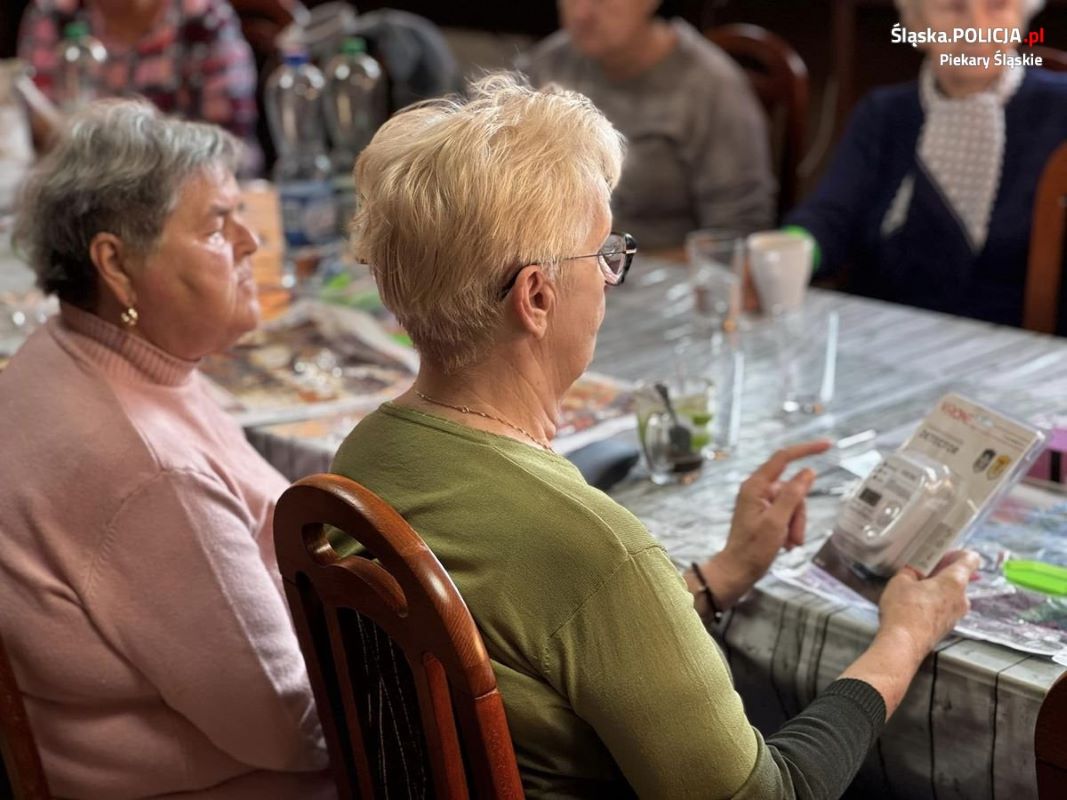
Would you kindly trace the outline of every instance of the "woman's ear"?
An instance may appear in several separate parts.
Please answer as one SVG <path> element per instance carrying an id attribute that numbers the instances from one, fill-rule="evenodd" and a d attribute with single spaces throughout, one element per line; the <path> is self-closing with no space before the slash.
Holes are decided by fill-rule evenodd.
<path id="1" fill-rule="evenodd" d="M 106 286 L 119 304 L 125 307 L 136 306 L 136 296 L 129 273 L 130 259 L 129 250 L 118 236 L 110 233 L 102 232 L 95 235 L 89 244 L 89 253 L 102 285 Z"/>
<path id="2" fill-rule="evenodd" d="M 510 295 L 512 307 L 516 315 L 518 324 L 537 339 L 543 338 L 548 329 L 548 317 L 557 300 L 555 284 L 549 280 L 542 265 L 531 265 L 533 269 L 524 269 L 520 274 Z"/>

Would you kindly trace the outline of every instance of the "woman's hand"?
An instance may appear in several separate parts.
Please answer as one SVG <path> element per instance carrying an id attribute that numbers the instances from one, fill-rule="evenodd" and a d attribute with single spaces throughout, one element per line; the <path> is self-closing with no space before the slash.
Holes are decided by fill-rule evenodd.
<path id="1" fill-rule="evenodd" d="M 804 542 L 806 519 L 805 498 L 816 476 L 812 470 L 804 469 L 784 482 L 780 479 L 789 464 L 799 459 L 825 452 L 830 446 L 829 442 L 821 440 L 796 445 L 779 450 L 744 482 L 739 490 L 729 536 L 724 550 L 705 564 L 704 571 L 719 606 L 725 610 L 752 587 L 765 573 L 782 547 L 790 549 Z"/>
<path id="2" fill-rule="evenodd" d="M 980 561 L 979 555 L 971 551 L 962 550 L 947 554 L 929 577 L 924 578 L 911 567 L 905 567 L 888 582 L 880 600 L 880 633 L 889 636 L 898 636 L 912 644 L 920 661 L 946 635 L 969 609 L 966 588 Z"/>
<path id="3" fill-rule="evenodd" d="M 971 551 L 957 551 L 946 556 L 930 576 L 924 579 L 913 569 L 907 566 L 888 582 L 881 598 L 879 630 L 870 646 L 840 677 L 864 680 L 876 689 L 886 702 L 887 719 L 899 705 L 924 658 L 968 610 L 969 604 L 965 593 L 968 582 L 979 564 L 979 557 Z"/>

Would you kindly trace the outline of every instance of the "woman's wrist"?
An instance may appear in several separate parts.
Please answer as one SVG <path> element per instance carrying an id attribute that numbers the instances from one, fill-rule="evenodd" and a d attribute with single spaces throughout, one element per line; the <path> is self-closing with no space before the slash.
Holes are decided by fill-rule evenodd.
<path id="1" fill-rule="evenodd" d="M 879 647 L 898 654 L 908 661 L 915 664 L 917 669 L 932 649 L 932 645 L 928 645 L 915 636 L 913 631 L 905 624 L 887 624 L 882 620 L 870 647 Z"/>
<path id="2" fill-rule="evenodd" d="M 694 563 L 686 573 L 686 580 L 690 591 L 699 598 L 704 595 L 704 586 L 706 582 L 708 592 L 714 597 L 714 602 L 710 602 L 705 596 L 703 607 L 698 609 L 704 617 L 710 619 L 712 614 L 728 610 L 751 589 L 755 581 L 751 580 L 733 565 L 730 556 L 720 553 L 705 561 Z"/>
<path id="3" fill-rule="evenodd" d="M 696 598 L 695 606 L 699 616 L 707 622 L 719 623 L 725 610 L 721 607 L 711 586 L 705 576 L 700 564 L 692 561 L 687 578 L 687 582 L 690 575 L 695 582 L 695 586 L 689 580 L 689 588 Z"/>
<path id="4" fill-rule="evenodd" d="M 711 558 L 713 574 L 718 574 L 727 585 L 726 590 L 730 594 L 729 604 L 732 605 L 751 590 L 756 583 L 766 574 L 768 564 L 753 564 L 749 558 L 742 552 L 737 552 L 728 546 Z"/>
<path id="5" fill-rule="evenodd" d="M 870 646 L 839 677 L 862 680 L 876 689 L 882 696 L 886 704 L 887 719 L 892 714 L 902 701 L 914 677 L 927 653 L 906 629 L 894 626 L 880 628 Z"/>

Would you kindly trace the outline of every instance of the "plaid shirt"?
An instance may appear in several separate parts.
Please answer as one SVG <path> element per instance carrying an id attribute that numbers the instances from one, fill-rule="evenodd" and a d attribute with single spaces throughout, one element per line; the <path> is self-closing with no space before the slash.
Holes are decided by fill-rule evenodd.
<path id="1" fill-rule="evenodd" d="M 141 95 L 154 103 L 161 111 L 222 126 L 258 150 L 255 141 L 256 119 L 256 72 L 250 48 L 242 36 L 237 17 L 227 0 L 169 0 L 155 25 L 133 47 L 107 40 L 106 22 L 90 0 L 33 0 L 23 17 L 18 44 L 19 56 L 34 68 L 36 85 L 55 102 L 58 62 L 57 47 L 67 22 L 86 21 L 92 34 L 102 41 L 108 54 L 98 90 L 100 96 Z"/>

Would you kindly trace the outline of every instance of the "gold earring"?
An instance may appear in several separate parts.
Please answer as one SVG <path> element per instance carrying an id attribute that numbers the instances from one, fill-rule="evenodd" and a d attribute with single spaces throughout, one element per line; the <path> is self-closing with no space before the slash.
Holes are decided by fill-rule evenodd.
<path id="1" fill-rule="evenodd" d="M 124 326 L 128 328 L 132 328 L 136 326 L 139 318 L 138 312 L 132 306 L 121 312 L 120 319 Z"/>

